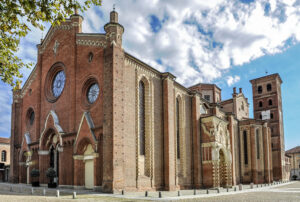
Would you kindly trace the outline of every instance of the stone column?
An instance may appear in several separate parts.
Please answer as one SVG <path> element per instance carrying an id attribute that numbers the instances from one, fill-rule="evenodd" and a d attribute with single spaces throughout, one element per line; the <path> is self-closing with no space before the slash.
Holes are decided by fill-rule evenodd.
<path id="1" fill-rule="evenodd" d="M 176 190 L 175 177 L 175 160 L 176 156 L 175 151 L 175 133 L 174 126 L 175 128 L 174 119 L 175 114 L 174 113 L 175 109 L 174 102 L 175 104 L 174 91 L 174 76 L 168 73 L 167 72 L 164 76 L 163 83 L 163 100 L 164 128 L 164 173 L 165 189 L 168 190 Z"/>

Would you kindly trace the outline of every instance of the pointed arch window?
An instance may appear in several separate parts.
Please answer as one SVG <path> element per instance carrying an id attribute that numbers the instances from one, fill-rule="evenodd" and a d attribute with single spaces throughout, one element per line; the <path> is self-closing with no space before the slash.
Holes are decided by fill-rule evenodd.
<path id="1" fill-rule="evenodd" d="M 145 155 L 145 86 L 143 81 L 140 81 L 139 84 L 139 120 L 139 154 L 141 155 Z"/>
<path id="2" fill-rule="evenodd" d="M 180 159 L 180 122 L 179 117 L 180 119 L 179 104 L 179 98 L 176 98 L 176 131 L 177 147 L 177 158 Z"/>
<path id="3" fill-rule="evenodd" d="M 244 162 L 247 166 L 248 162 L 248 155 L 247 140 L 247 131 L 245 131 L 247 130 L 243 131 L 243 139 L 244 153 Z"/>

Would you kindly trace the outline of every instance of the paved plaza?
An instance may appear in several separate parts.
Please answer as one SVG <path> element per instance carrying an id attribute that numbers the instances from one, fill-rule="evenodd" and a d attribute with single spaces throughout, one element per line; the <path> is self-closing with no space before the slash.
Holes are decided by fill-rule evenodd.
<path id="1" fill-rule="evenodd" d="M 68 189 L 59 189 L 59 197 L 57 197 L 57 190 L 44 188 L 42 187 L 33 189 L 27 185 L 19 185 L 0 183 L 0 201 L 20 201 L 24 202 L 45 201 L 116 201 L 152 201 L 156 200 L 161 201 L 202 201 L 206 202 L 221 201 L 243 201 L 247 202 L 258 201 L 264 201 L 273 202 L 282 201 L 286 202 L 291 201 L 300 201 L 300 181 L 295 181 L 286 183 L 269 185 L 254 185 L 252 190 L 251 185 L 244 185 L 243 190 L 239 191 L 239 187 L 229 189 L 209 190 L 207 195 L 207 190 L 196 190 L 196 195 L 194 195 L 194 190 L 187 190 L 179 192 L 161 192 L 161 198 L 159 198 L 159 192 L 148 192 L 148 196 L 146 198 L 144 192 L 134 193 L 124 193 L 124 196 L 120 193 L 110 194 L 103 194 L 96 192 L 91 192 L 84 190 L 76 190 L 76 199 L 73 199 L 73 194 L 74 190 Z"/>

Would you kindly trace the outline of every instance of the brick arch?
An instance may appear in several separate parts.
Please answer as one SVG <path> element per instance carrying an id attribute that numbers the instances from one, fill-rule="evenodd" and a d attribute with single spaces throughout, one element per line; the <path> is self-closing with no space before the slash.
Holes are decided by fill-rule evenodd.
<path id="1" fill-rule="evenodd" d="M 55 129 L 54 129 L 50 127 L 51 128 L 48 128 L 40 142 L 41 147 L 40 148 L 40 149 L 45 150 L 49 150 L 52 145 L 53 145 L 54 149 L 55 147 L 56 149 L 57 145 L 62 145 L 59 140 L 55 142 L 53 142 L 53 140 L 54 136 L 58 134 Z"/>
<path id="2" fill-rule="evenodd" d="M 82 116 L 78 131 L 76 137 L 73 147 L 73 153 L 82 155 L 83 150 L 87 143 L 92 145 L 93 148 L 96 153 L 98 149 L 97 147 L 98 143 L 98 142 L 94 133 L 93 129 L 95 128 L 94 125 L 92 118 L 89 112 L 84 112 Z"/>
<path id="3" fill-rule="evenodd" d="M 94 152 L 96 148 L 95 149 L 95 145 L 91 139 L 92 138 L 85 137 L 83 138 L 81 138 L 81 139 L 76 146 L 75 154 L 78 155 L 84 155 L 84 153 L 86 149 L 86 148 L 89 144 L 92 145 Z"/>
<path id="4" fill-rule="evenodd" d="M 45 122 L 44 128 L 41 134 L 39 141 L 39 147 L 40 149 L 44 149 L 48 148 L 46 147 L 47 137 L 48 139 L 51 132 L 57 134 L 58 138 L 58 141 L 62 147 L 63 144 L 61 135 L 64 133 L 64 132 L 59 123 L 59 120 L 57 115 L 54 110 L 51 110 L 48 115 Z"/>

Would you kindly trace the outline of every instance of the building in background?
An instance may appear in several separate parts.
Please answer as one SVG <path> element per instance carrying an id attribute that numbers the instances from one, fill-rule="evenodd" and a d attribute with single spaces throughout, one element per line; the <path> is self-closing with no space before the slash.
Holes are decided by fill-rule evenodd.
<path id="1" fill-rule="evenodd" d="M 45 38 L 38 46 L 37 64 L 23 87 L 13 91 L 11 148 L 12 158 L 10 181 L 18 183 L 30 183 L 30 170 L 35 168 L 40 170 L 40 184 L 48 184 L 45 171 L 51 167 L 57 172 L 56 182 L 61 186 L 99 190 L 110 192 L 117 190 L 139 191 L 146 190 L 173 190 L 197 188 L 228 187 L 242 183 L 269 183 L 273 181 L 273 175 L 276 174 L 277 180 L 285 180 L 282 174 L 281 165 L 273 157 L 273 153 L 279 157 L 283 146 L 283 133 L 276 133 L 276 141 L 271 140 L 271 124 L 280 128 L 282 122 L 274 123 L 267 118 L 257 117 L 255 110 L 255 119 L 249 119 L 249 104 L 241 89 L 237 92 L 235 87 L 230 100 L 221 100 L 221 89 L 214 84 L 197 84 L 189 88 L 183 86 L 176 81 L 176 77 L 168 72 L 162 73 L 129 54 L 122 47 L 123 26 L 118 23 L 118 14 L 114 10 L 110 14 L 110 22 L 104 26 L 105 34 L 90 34 L 81 32 L 83 18 L 76 14 L 58 26 L 50 28 Z M 267 76 L 273 79 L 271 92 L 275 93 L 274 106 L 281 106 L 278 102 L 280 89 L 280 76 L 276 74 Z M 277 142 L 276 151 L 272 151 L 271 142 Z M 273 113 L 273 117 L 276 121 L 283 116 Z M 256 87 L 253 83 L 254 99 L 256 99 Z M 273 109 L 279 113 L 278 107 Z M 274 159 L 276 168 L 272 163 Z"/>
<path id="2" fill-rule="evenodd" d="M 0 181 L 8 181 L 9 172 L 10 164 L 10 138 L 6 138 L 0 137 L 0 150 L 1 154 L 0 169 Z"/>
<path id="3" fill-rule="evenodd" d="M 300 146 L 298 146 L 286 151 L 286 156 L 287 154 L 290 158 L 290 166 L 291 164 L 290 175 L 291 179 L 300 179 Z"/>

